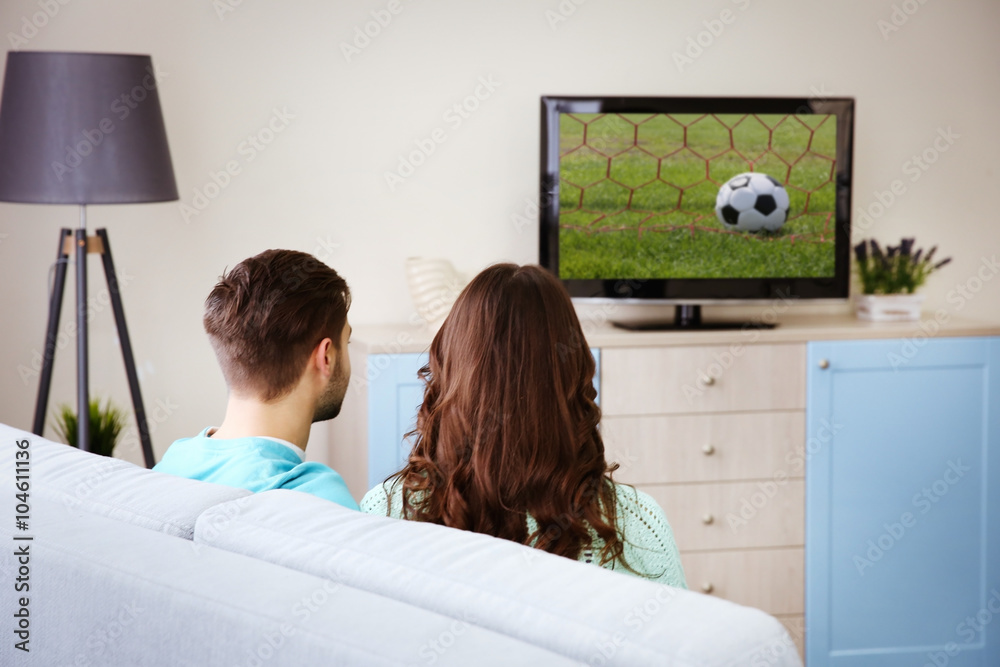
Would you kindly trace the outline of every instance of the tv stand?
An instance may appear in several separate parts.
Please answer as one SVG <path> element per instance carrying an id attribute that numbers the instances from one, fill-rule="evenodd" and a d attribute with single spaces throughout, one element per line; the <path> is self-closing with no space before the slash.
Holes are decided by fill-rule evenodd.
<path id="1" fill-rule="evenodd" d="M 758 321 L 738 322 L 728 321 L 702 322 L 701 305 L 696 304 L 692 305 L 678 304 L 675 308 L 675 314 L 672 322 L 656 321 L 626 322 L 611 322 L 614 326 L 629 330 L 705 330 L 754 329 L 773 329 L 777 324 Z"/>

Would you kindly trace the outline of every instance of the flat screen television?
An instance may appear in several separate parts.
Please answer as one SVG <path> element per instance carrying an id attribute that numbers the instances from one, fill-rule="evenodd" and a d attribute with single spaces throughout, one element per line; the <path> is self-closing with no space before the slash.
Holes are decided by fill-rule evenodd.
<path id="1" fill-rule="evenodd" d="M 849 291 L 850 223 L 854 100 L 759 97 L 547 97 L 541 97 L 540 263 L 562 280 L 575 300 L 677 304 L 674 326 L 713 326 L 700 318 L 700 305 L 783 299 L 846 299 Z M 720 323 L 716 326 L 743 326 L 739 323 Z"/>

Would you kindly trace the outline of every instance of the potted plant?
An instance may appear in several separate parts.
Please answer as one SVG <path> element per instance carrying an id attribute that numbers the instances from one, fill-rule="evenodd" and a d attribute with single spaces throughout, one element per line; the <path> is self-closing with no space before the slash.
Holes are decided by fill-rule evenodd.
<path id="1" fill-rule="evenodd" d="M 112 404 L 109 399 L 101 407 L 99 399 L 93 399 L 90 403 L 89 417 L 90 423 L 90 430 L 89 435 L 91 452 L 110 457 L 126 422 L 126 417 L 124 412 Z M 77 416 L 73 408 L 65 404 L 61 404 L 54 418 L 53 426 L 57 433 L 64 441 L 73 446 L 77 446 Z"/>
<path id="2" fill-rule="evenodd" d="M 862 288 L 862 294 L 856 297 L 856 313 L 859 318 L 872 321 L 918 320 L 924 296 L 915 292 L 931 273 L 949 263 L 952 258 L 946 258 L 935 263 L 933 259 L 938 246 L 933 247 L 925 255 L 923 249 L 914 249 L 915 238 L 902 238 L 898 246 L 887 246 L 884 251 L 874 239 L 863 241 L 854 247 L 857 272 Z"/>

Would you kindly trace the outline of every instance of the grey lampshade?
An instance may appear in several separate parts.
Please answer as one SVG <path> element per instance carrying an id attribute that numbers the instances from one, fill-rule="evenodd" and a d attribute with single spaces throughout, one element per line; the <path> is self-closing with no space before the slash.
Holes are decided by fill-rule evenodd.
<path id="1" fill-rule="evenodd" d="M 53 52 L 8 52 L 0 108 L 0 201 L 57 204 L 104 204 L 167 201 L 179 199 L 150 55 L 139 55 Z"/>

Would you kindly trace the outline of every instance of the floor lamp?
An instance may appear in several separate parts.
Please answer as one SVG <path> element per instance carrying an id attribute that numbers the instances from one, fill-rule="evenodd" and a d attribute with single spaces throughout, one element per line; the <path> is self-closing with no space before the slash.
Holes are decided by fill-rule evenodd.
<path id="1" fill-rule="evenodd" d="M 76 230 L 60 229 L 54 285 L 49 304 L 48 322 L 32 432 L 43 434 L 66 272 L 70 257 L 75 257 L 76 283 L 77 395 L 77 447 L 89 451 L 88 325 L 87 320 L 87 256 L 101 254 L 113 308 L 146 466 L 151 468 L 154 462 L 148 427 L 106 229 L 98 229 L 95 236 L 87 236 L 86 206 L 92 204 L 120 204 L 172 201 L 178 197 L 151 58 L 144 55 L 51 52 L 9 52 L 7 59 L 0 111 L 0 201 L 47 204 L 74 204 L 79 206 L 79 224 Z"/>

